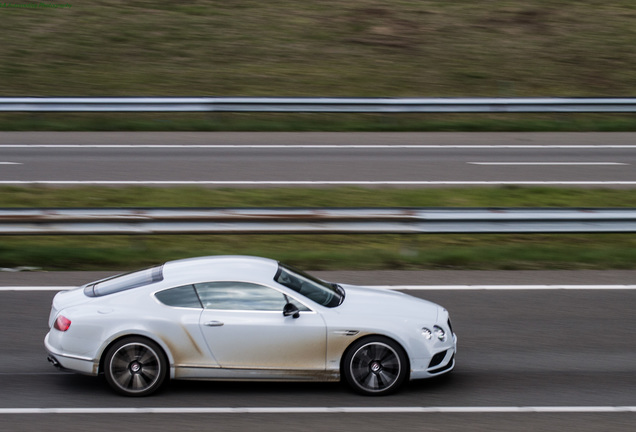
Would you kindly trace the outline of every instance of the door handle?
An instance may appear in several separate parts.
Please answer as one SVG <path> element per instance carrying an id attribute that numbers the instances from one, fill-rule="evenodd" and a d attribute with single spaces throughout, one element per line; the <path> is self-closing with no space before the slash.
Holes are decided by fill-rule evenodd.
<path id="1" fill-rule="evenodd" d="M 205 326 L 216 327 L 225 325 L 224 324 L 224 323 L 220 321 L 209 321 L 204 323 Z"/>

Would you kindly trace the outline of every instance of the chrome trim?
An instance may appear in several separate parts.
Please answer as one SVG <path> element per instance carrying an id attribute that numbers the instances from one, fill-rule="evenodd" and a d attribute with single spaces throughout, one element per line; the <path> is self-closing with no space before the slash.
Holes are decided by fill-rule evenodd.
<path id="1" fill-rule="evenodd" d="M 334 334 L 344 336 L 355 336 L 359 334 L 361 332 L 358 330 L 336 330 L 331 332 Z"/>
<path id="2" fill-rule="evenodd" d="M 209 321 L 204 323 L 205 326 L 212 327 L 219 327 L 224 325 L 224 323 L 220 321 L 218 321 L 212 320 L 214 321 Z"/>
<path id="3" fill-rule="evenodd" d="M 92 358 L 73 355 L 55 352 L 49 349 L 49 354 L 50 354 L 56 357 L 62 357 L 75 360 L 78 360 L 90 362 L 95 362 L 96 360 Z"/>

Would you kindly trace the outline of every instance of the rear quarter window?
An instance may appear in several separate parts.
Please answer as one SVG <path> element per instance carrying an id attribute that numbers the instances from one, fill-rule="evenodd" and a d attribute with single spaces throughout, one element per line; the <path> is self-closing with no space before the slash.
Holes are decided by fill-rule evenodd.
<path id="1" fill-rule="evenodd" d="M 155 293 L 155 297 L 162 303 L 167 306 L 178 307 L 193 308 L 202 309 L 203 307 L 193 285 L 188 285 L 186 286 L 178 287 L 165 290 Z"/>

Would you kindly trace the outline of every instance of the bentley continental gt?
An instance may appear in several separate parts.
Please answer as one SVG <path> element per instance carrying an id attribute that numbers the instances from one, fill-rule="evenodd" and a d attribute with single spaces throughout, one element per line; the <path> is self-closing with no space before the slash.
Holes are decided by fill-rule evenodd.
<path id="1" fill-rule="evenodd" d="M 447 373 L 454 368 L 457 341 L 447 310 L 437 304 L 390 290 L 330 283 L 271 259 L 241 256 L 213 256 L 171 261 L 159 266 L 107 278 L 56 294 L 53 300 L 45 343 L 49 361 L 59 368 L 93 376 L 102 374 L 114 391 L 127 396 L 151 395 L 169 380 L 345 381 L 354 391 L 367 395 L 385 395 L 396 391 L 408 380 L 427 378 Z"/>

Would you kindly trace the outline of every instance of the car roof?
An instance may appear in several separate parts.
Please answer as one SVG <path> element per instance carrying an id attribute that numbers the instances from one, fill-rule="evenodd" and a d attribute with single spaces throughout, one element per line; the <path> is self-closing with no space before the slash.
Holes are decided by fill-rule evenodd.
<path id="1" fill-rule="evenodd" d="M 175 282 L 182 281 L 202 282 L 216 280 L 246 280 L 261 281 L 272 280 L 278 269 L 278 262 L 272 259 L 250 256 L 231 256 L 209 256 L 177 260 L 166 262 L 163 266 L 163 275 L 165 280 Z"/>

